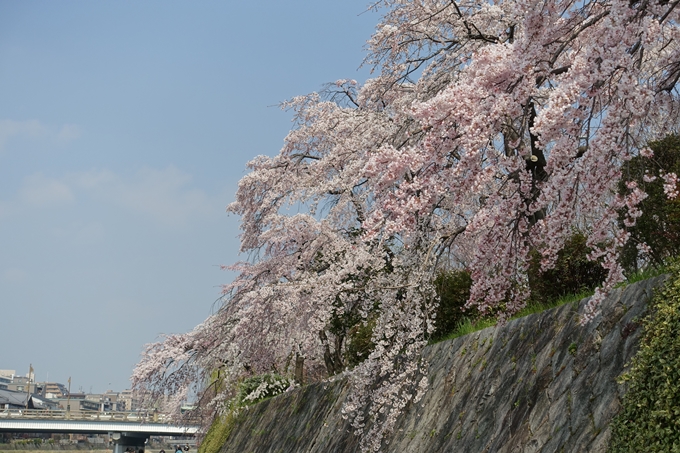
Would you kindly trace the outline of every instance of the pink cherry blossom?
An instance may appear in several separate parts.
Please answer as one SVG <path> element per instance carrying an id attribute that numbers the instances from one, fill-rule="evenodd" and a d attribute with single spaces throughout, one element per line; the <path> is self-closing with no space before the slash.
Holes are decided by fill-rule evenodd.
<path id="1" fill-rule="evenodd" d="M 550 269 L 574 228 L 586 231 L 590 258 L 607 270 L 607 276 L 581 315 L 584 323 L 593 318 L 605 294 L 624 278 L 618 255 L 628 240 L 628 231 L 642 214 L 639 205 L 646 196 L 642 188 L 631 184 L 621 196 L 617 190 L 626 162 L 635 156 L 654 157 L 646 143 L 660 138 L 677 125 L 679 108 L 677 86 L 680 74 L 680 11 L 673 2 L 530 0 L 500 1 L 383 0 L 373 6 L 385 9 L 383 18 L 369 42 L 366 64 L 375 66 L 376 76 L 362 84 L 345 78 L 328 85 L 324 92 L 297 97 L 282 105 L 295 113 L 294 126 L 277 156 L 254 158 L 228 211 L 241 217 L 241 250 L 246 260 L 228 267 L 239 275 L 225 287 L 222 302 L 214 314 L 189 334 L 169 336 L 146 350 L 132 377 L 136 387 L 151 396 L 201 394 L 203 407 L 211 413 L 226 411 L 238 382 L 246 376 L 272 372 L 298 377 L 303 363 L 308 382 L 344 371 L 353 388 L 343 411 L 360 435 L 363 451 L 378 451 L 404 407 L 421 397 L 427 383 L 419 354 L 435 324 L 433 274 L 443 267 L 466 267 L 474 278 L 468 305 L 499 314 L 502 322 L 522 308 L 529 296 L 527 269 L 530 250 L 540 252 L 542 269 Z M 332 327 L 334 320 L 351 318 L 373 323 L 373 353 L 350 371 L 342 361 L 350 332 Z M 677 175 L 662 175 L 667 197 L 678 197 Z"/>

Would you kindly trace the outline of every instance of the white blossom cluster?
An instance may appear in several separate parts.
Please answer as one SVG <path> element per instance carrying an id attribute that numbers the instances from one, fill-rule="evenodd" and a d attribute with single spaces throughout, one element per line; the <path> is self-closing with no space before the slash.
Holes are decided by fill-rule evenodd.
<path id="1" fill-rule="evenodd" d="M 237 397 L 237 404 L 248 404 L 256 402 L 266 398 L 272 397 L 293 389 L 296 387 L 295 382 L 291 379 L 270 374 L 255 377 L 257 385 L 253 388 L 244 388 L 243 382 L 241 385 L 241 391 Z"/>

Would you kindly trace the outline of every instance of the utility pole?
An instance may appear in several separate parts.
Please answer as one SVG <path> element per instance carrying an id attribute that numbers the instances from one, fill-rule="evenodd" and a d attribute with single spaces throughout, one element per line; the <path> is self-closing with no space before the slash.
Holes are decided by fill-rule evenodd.
<path id="1" fill-rule="evenodd" d="M 27 390 L 26 407 L 27 411 L 29 408 L 30 396 L 30 392 L 31 374 L 32 376 L 34 370 L 33 369 L 32 364 L 29 365 L 29 370 L 27 382 Z"/>
<path id="2" fill-rule="evenodd" d="M 67 401 L 66 418 L 69 419 L 70 419 L 70 395 L 71 381 L 71 377 L 69 377 L 68 380 L 68 390 Z"/>

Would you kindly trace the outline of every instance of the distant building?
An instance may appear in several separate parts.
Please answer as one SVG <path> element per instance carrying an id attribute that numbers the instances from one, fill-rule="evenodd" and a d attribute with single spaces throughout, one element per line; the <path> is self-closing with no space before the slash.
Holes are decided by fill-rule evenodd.
<path id="1" fill-rule="evenodd" d="M 55 402 L 36 394 L 28 394 L 24 392 L 20 392 L 4 389 L 0 389 L 0 410 L 17 409 L 27 409 L 50 410 L 58 409 L 58 404 Z"/>
<path id="2" fill-rule="evenodd" d="M 16 374 L 16 370 L 0 370 L 0 377 L 5 377 L 11 379 L 9 380 L 13 379 L 14 375 Z"/>
<path id="3" fill-rule="evenodd" d="M 120 393 L 109 390 L 102 394 L 86 394 L 85 399 L 99 403 L 99 412 L 108 412 L 113 411 L 120 412 L 129 410 L 126 400 L 122 398 Z"/>
<path id="4" fill-rule="evenodd" d="M 95 401 L 91 401 L 84 398 L 85 394 L 72 394 L 70 398 L 60 398 L 55 400 L 59 406 L 60 409 L 65 410 L 70 410 L 70 412 L 99 412 L 99 403 Z"/>
<path id="5" fill-rule="evenodd" d="M 42 390 L 41 394 L 49 398 L 55 399 L 59 398 L 68 397 L 68 391 L 67 387 L 63 384 L 54 382 L 46 382 L 41 384 L 42 386 Z"/>
<path id="6" fill-rule="evenodd" d="M 0 410 L 17 409 L 21 409 L 26 408 L 27 398 L 28 400 L 28 395 L 25 393 L 18 392 L 4 389 L 0 389 Z"/>
<path id="7" fill-rule="evenodd" d="M 34 382 L 29 382 L 29 378 L 22 376 L 16 376 L 16 374 L 13 378 L 11 383 L 7 384 L 7 389 L 10 390 L 20 392 L 41 393 L 41 389 L 39 385 Z"/>
<path id="8" fill-rule="evenodd" d="M 31 396 L 29 403 L 30 408 L 40 409 L 45 408 L 52 408 L 67 410 L 70 405 L 70 411 L 123 412 L 131 412 L 139 410 L 139 400 L 133 391 L 128 389 L 121 392 L 116 392 L 109 390 L 100 394 L 70 393 L 66 385 L 56 382 L 35 382 L 32 365 L 30 371 L 30 377 L 17 375 L 15 370 L 0 370 L 0 390 L 5 390 L 11 392 L 0 400 L 0 411 L 4 406 L 11 407 L 26 407 L 26 400 L 29 392 Z M 23 401 L 21 396 L 12 396 L 11 395 L 23 395 Z"/>
<path id="9" fill-rule="evenodd" d="M 58 402 L 44 397 L 40 395 L 32 394 L 29 400 L 29 404 L 28 409 L 47 410 L 55 410 L 59 408 Z"/>
<path id="10" fill-rule="evenodd" d="M 125 410 L 130 411 L 137 411 L 140 407 L 140 400 L 132 390 L 126 389 L 119 393 L 118 400 L 125 402 Z"/>

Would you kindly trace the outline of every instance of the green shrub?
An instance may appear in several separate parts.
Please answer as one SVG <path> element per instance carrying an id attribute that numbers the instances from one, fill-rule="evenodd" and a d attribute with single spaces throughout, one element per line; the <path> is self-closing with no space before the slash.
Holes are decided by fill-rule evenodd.
<path id="1" fill-rule="evenodd" d="M 680 255 L 680 198 L 669 200 L 663 190 L 663 179 L 659 176 L 663 173 L 675 172 L 680 175 L 680 137 L 672 135 L 660 141 L 650 143 L 649 146 L 655 154 L 651 159 L 640 156 L 635 157 L 625 166 L 623 179 L 619 186 L 619 193 L 624 194 L 629 190 L 626 186 L 626 182 L 635 182 L 647 193 L 648 197 L 640 203 L 639 207 L 643 213 L 641 217 L 637 219 L 636 225 L 627 229 L 631 235 L 631 239 L 623 249 L 622 258 L 622 263 L 628 272 L 637 272 L 642 257 L 643 264 L 651 264 L 655 266 L 661 266 L 668 257 Z M 644 242 L 649 248 L 651 253 L 641 254 L 636 245 Z M 647 182 L 643 179 L 646 172 L 648 176 L 656 177 L 655 181 Z M 620 223 L 623 225 L 625 211 L 620 214 Z"/>
<path id="2" fill-rule="evenodd" d="M 628 390 L 624 397 L 622 410 L 612 422 L 612 437 L 609 453 L 647 452 L 652 453 L 680 453 L 680 334 L 680 261 L 676 261 L 669 266 L 671 276 L 662 290 L 657 292 L 650 303 L 650 312 L 642 322 L 644 329 L 640 343 L 640 349 L 633 359 L 630 371 L 622 375 L 621 382 L 628 382 Z"/>
<path id="3" fill-rule="evenodd" d="M 435 290 L 439 300 L 439 304 L 436 310 L 435 329 L 431 336 L 430 341 L 435 342 L 439 341 L 445 338 L 452 332 L 456 330 L 460 324 L 466 321 L 471 322 L 478 317 L 476 309 L 466 309 L 465 304 L 469 298 L 472 281 L 470 274 L 467 270 L 457 269 L 439 272 L 434 281 Z"/>
<path id="4" fill-rule="evenodd" d="M 577 294 L 593 289 L 601 283 L 606 276 L 606 271 L 596 262 L 589 261 L 587 255 L 590 251 L 586 244 L 587 238 L 583 233 L 576 231 L 566 240 L 563 248 L 558 254 L 558 258 L 554 268 L 541 272 L 540 267 L 541 256 L 538 251 L 532 251 L 528 272 L 529 286 L 532 294 L 529 303 L 536 303 L 549 304 L 565 296 L 572 294 Z"/>

